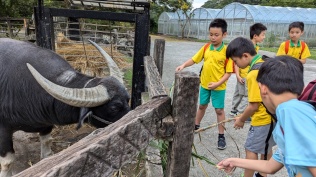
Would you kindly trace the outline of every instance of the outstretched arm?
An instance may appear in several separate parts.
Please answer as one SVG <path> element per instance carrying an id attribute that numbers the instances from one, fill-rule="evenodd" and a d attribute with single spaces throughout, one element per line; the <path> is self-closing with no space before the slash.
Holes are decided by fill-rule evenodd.
<path id="1" fill-rule="evenodd" d="M 223 169 L 225 172 L 230 173 L 231 173 L 234 168 L 237 167 L 245 169 L 248 169 L 265 173 L 269 174 L 273 174 L 280 170 L 283 166 L 283 164 L 276 161 L 272 158 L 271 157 L 269 161 L 263 160 L 254 160 L 235 158 L 230 158 L 226 159 L 217 164 L 217 166 L 219 169 Z"/>
<path id="2" fill-rule="evenodd" d="M 175 71 L 177 72 L 182 70 L 187 67 L 192 66 L 194 64 L 195 64 L 193 60 L 191 59 L 188 60 L 181 65 L 177 67 Z"/>
<path id="3" fill-rule="evenodd" d="M 316 167 L 308 167 L 308 169 L 314 177 L 316 176 Z"/>

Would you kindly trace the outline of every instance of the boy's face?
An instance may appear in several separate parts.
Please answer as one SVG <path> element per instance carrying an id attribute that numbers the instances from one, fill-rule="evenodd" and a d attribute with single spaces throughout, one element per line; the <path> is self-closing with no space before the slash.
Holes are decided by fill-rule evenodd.
<path id="1" fill-rule="evenodd" d="M 270 92 L 267 86 L 260 83 L 259 82 L 260 95 L 262 99 L 262 101 L 263 103 L 270 113 L 275 114 L 275 107 L 274 109 L 273 104 L 270 96 L 269 95 Z"/>
<path id="2" fill-rule="evenodd" d="M 264 42 L 262 41 L 265 39 L 266 31 L 262 31 L 259 35 L 259 36 L 255 34 L 253 37 L 253 38 L 257 44 L 258 43 Z"/>
<path id="3" fill-rule="evenodd" d="M 248 53 L 245 53 L 241 56 L 243 57 L 239 57 L 233 56 L 231 57 L 232 59 L 238 67 L 243 69 L 247 67 L 247 65 L 248 67 L 253 57 Z"/>
<path id="4" fill-rule="evenodd" d="M 300 28 L 294 28 L 296 27 L 292 28 L 291 29 L 289 32 L 290 39 L 294 42 L 297 42 L 301 36 L 302 34 L 303 36 L 303 30 L 302 32 Z"/>
<path id="5" fill-rule="evenodd" d="M 223 38 L 225 38 L 227 33 L 225 33 L 227 32 L 223 33 L 221 28 L 215 27 L 211 27 L 209 30 L 210 34 L 209 36 L 211 44 L 214 44 L 212 45 L 217 46 L 221 44 L 223 40 Z"/>

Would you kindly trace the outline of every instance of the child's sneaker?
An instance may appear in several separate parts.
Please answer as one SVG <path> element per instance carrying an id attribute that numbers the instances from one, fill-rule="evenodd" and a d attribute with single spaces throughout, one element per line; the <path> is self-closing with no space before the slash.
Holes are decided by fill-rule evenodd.
<path id="1" fill-rule="evenodd" d="M 195 125 L 195 129 L 193 130 L 198 130 L 200 127 L 200 125 Z"/>
<path id="2" fill-rule="evenodd" d="M 218 149 L 222 150 L 226 149 L 226 144 L 225 137 L 223 136 L 221 137 L 219 137 L 218 140 Z"/>
<path id="3" fill-rule="evenodd" d="M 228 114 L 231 116 L 237 116 L 238 112 L 237 111 L 233 111 L 233 110 Z"/>

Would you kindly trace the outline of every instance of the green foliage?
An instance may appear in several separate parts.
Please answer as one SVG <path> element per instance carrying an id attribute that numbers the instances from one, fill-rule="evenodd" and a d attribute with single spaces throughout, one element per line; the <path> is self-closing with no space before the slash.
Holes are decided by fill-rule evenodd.
<path id="1" fill-rule="evenodd" d="M 160 14 L 164 12 L 165 11 L 165 7 L 163 6 L 161 6 L 153 2 L 151 2 L 150 11 L 150 32 L 153 33 L 157 33 L 158 31 L 158 22 Z"/>
<path id="2" fill-rule="evenodd" d="M 207 8 L 215 8 L 220 9 L 233 2 L 238 2 L 244 4 L 258 5 L 267 6 L 272 6 L 291 7 L 296 7 L 311 8 L 315 8 L 316 6 L 315 0 L 303 0 L 299 1 L 295 0 L 235 0 L 237 1 L 231 0 L 210 0 L 206 2 L 205 3 L 202 7 Z"/>
<path id="3" fill-rule="evenodd" d="M 125 84 L 128 89 L 128 90 L 132 90 L 132 84 L 133 72 L 132 68 L 130 69 L 128 69 L 124 71 L 124 76 Z"/>
<path id="4" fill-rule="evenodd" d="M 24 1 L 16 0 L 0 0 L 0 17 L 31 17 L 33 12 L 33 7 L 36 6 L 37 2 L 37 0 L 22 0 Z"/>
<path id="5" fill-rule="evenodd" d="M 271 32 L 267 34 L 267 37 L 265 41 L 265 44 L 267 44 L 267 47 L 274 47 L 276 43 L 276 35 L 273 33 Z"/>
<path id="6" fill-rule="evenodd" d="M 309 48 L 316 48 L 316 39 L 314 38 L 315 39 L 310 39 L 307 41 L 306 41 L 308 45 Z"/>
<path id="7" fill-rule="evenodd" d="M 167 141 L 162 140 L 158 140 L 156 141 L 152 141 L 148 144 L 151 146 L 158 149 L 160 152 L 160 154 L 162 166 L 164 173 L 165 173 L 167 165 L 168 152 L 169 142 Z M 196 150 L 194 143 L 193 145 L 191 154 L 192 158 L 197 158 L 195 159 L 204 161 L 210 165 L 216 166 L 216 163 L 215 163 L 211 161 L 206 157 L 198 154 Z"/>
<path id="8" fill-rule="evenodd" d="M 166 170 L 167 164 L 168 152 L 169 142 L 167 141 L 162 140 L 158 140 L 156 141 L 152 141 L 148 144 L 151 146 L 158 149 L 160 151 L 161 163 L 163 169 L 164 175 Z"/>

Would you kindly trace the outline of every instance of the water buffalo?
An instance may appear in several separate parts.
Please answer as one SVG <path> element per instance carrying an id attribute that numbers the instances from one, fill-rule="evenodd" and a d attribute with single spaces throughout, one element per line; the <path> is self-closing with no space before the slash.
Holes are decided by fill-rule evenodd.
<path id="1" fill-rule="evenodd" d="M 12 176 L 11 166 L 14 161 L 14 151 L 13 147 L 12 136 L 15 131 L 20 130 L 27 132 L 39 132 L 41 144 L 41 159 L 53 154 L 50 147 L 51 138 L 50 134 L 54 125 L 65 125 L 77 123 L 79 128 L 83 122 L 87 122 L 96 127 L 104 127 L 111 123 L 116 121 L 126 114 L 130 109 L 128 104 L 130 97 L 125 87 L 119 80 L 112 76 L 101 78 L 88 76 L 81 73 L 72 68 L 67 61 L 53 51 L 41 48 L 31 43 L 9 39 L 1 38 L 0 43 L 0 147 L 1 177 Z"/>

